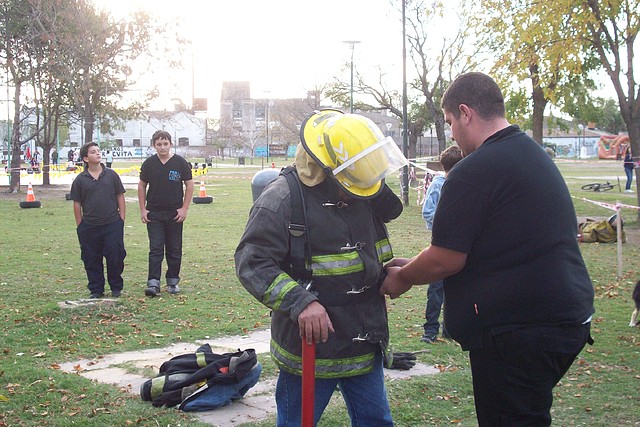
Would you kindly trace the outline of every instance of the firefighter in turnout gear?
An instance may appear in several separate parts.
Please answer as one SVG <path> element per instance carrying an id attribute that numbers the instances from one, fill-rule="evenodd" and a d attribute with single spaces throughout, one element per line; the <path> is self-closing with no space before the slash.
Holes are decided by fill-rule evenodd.
<path id="1" fill-rule="evenodd" d="M 378 292 L 384 277 L 383 264 L 393 257 L 385 223 L 402 213 L 402 203 L 384 182 L 384 177 L 408 163 L 392 139 L 385 136 L 369 118 L 336 110 L 321 110 L 313 113 L 302 123 L 294 166 L 287 168 L 265 188 L 252 207 L 246 228 L 235 254 L 236 272 L 243 286 L 259 301 L 272 310 L 271 333 L 271 355 L 280 369 L 276 390 L 277 426 L 299 425 L 301 402 L 302 339 L 316 342 L 316 350 L 314 418 L 317 423 L 333 392 L 339 386 L 352 420 L 362 426 L 382 426 L 393 425 L 383 379 L 383 359 L 389 340 L 385 300 Z"/>

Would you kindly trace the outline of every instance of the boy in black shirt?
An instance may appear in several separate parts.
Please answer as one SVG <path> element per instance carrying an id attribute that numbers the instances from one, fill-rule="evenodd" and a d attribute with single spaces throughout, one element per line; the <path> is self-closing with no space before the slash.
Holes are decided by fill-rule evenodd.
<path id="1" fill-rule="evenodd" d="M 194 186 L 191 169 L 185 159 L 171 152 L 171 135 L 165 131 L 156 131 L 151 139 L 157 154 L 143 161 L 138 188 L 138 196 L 142 222 L 146 224 L 149 238 L 149 264 L 147 286 L 144 294 L 151 297 L 159 295 L 162 262 L 166 252 L 167 270 L 165 277 L 169 293 L 176 294 L 180 291 L 178 287 L 182 253 L 182 238 L 183 226 L 194 191 Z"/>
<path id="2" fill-rule="evenodd" d="M 102 165 L 100 149 L 95 142 L 84 144 L 80 151 L 80 157 L 84 160 L 85 168 L 73 181 L 69 198 L 74 201 L 73 205 L 81 253 L 88 279 L 89 298 L 99 298 L 103 296 L 105 282 L 102 258 L 106 259 L 108 280 L 112 297 L 119 297 L 123 288 L 122 274 L 126 255 L 123 240 L 125 213 L 124 187 L 118 174 Z"/>

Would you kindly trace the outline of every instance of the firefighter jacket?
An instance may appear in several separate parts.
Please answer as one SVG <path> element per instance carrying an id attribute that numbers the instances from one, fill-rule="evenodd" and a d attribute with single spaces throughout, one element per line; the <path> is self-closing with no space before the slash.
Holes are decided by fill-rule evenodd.
<path id="1" fill-rule="evenodd" d="M 310 236 L 312 283 L 298 283 L 292 272 L 289 258 L 291 207 L 290 188 L 284 176 L 280 176 L 268 185 L 252 207 L 246 228 L 235 254 L 236 272 L 242 284 L 254 297 L 272 310 L 271 333 L 271 353 L 277 365 L 288 372 L 301 375 L 302 367 L 302 347 L 297 321 L 299 314 L 311 302 L 317 300 L 324 306 L 335 329 L 326 342 L 316 344 L 316 378 L 334 378 L 360 375 L 372 371 L 375 353 L 386 350 L 389 338 L 385 298 L 378 293 L 383 279 L 383 263 L 393 258 L 385 223 L 373 212 L 370 200 L 350 198 L 341 201 L 336 185 L 328 179 L 313 187 L 302 186 L 307 214 L 306 229 Z"/>

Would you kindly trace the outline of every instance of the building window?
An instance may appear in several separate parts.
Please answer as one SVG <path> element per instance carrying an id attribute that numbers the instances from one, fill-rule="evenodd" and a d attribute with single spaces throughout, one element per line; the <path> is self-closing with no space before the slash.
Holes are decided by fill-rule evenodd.
<path id="1" fill-rule="evenodd" d="M 189 138 L 187 137 L 181 137 L 179 138 L 178 139 L 178 145 L 181 146 L 189 146 Z"/>
<path id="2" fill-rule="evenodd" d="M 255 116 L 257 121 L 258 120 L 265 120 L 265 110 L 263 109 L 256 109 Z"/>
<path id="3" fill-rule="evenodd" d="M 242 119 L 242 110 L 233 110 L 233 119 Z"/>
<path id="4" fill-rule="evenodd" d="M 123 147 L 123 139 L 115 139 L 115 146 L 118 147 Z"/>
<path id="5" fill-rule="evenodd" d="M 135 147 L 140 147 L 140 139 L 136 138 L 135 137 L 132 141 L 133 144 L 131 144 Z"/>

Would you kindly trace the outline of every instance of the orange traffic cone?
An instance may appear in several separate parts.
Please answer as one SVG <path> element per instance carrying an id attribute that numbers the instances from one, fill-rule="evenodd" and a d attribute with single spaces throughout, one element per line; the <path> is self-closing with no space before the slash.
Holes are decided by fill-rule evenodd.
<path id="1" fill-rule="evenodd" d="M 201 181 L 200 187 L 199 190 L 199 197 L 206 197 L 206 188 L 204 182 L 205 181 Z"/>
<path id="2" fill-rule="evenodd" d="M 28 188 L 27 195 L 25 201 L 30 202 L 34 202 L 35 200 L 35 196 L 33 190 L 32 184 L 30 183 L 28 184 Z"/>
<path id="3" fill-rule="evenodd" d="M 19 205 L 22 208 L 31 208 L 40 207 L 41 205 L 40 201 L 36 201 L 32 185 L 30 182 L 28 185 L 28 189 L 25 201 L 24 202 L 20 202 Z"/>
<path id="4" fill-rule="evenodd" d="M 211 196 L 207 196 L 204 181 L 201 181 L 201 183 L 198 197 L 194 197 L 193 199 L 193 203 L 198 204 L 207 204 L 212 203 L 213 199 Z"/>

